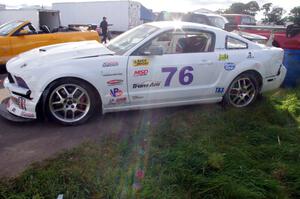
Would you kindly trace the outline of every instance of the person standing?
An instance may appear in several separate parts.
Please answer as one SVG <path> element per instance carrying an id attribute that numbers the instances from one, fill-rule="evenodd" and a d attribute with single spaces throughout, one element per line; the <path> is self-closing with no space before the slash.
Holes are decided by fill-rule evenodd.
<path id="1" fill-rule="evenodd" d="M 103 20 L 100 24 L 100 26 L 102 33 L 102 43 L 106 43 L 105 44 L 107 43 L 106 39 L 107 41 L 108 33 L 108 23 L 105 16 L 104 18 L 103 16 Z"/>

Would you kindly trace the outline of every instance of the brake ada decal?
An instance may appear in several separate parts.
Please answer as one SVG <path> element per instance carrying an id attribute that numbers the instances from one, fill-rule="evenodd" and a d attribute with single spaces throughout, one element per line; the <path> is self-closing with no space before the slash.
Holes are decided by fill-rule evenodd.
<path id="1" fill-rule="evenodd" d="M 123 95 L 123 91 L 118 88 L 113 88 L 115 89 L 110 89 L 110 94 L 111 96 L 116 98 L 117 97 L 121 97 Z"/>
<path id="2" fill-rule="evenodd" d="M 142 66 L 148 66 L 150 63 L 151 62 L 147 59 L 138 59 L 133 61 L 133 66 L 137 67 Z"/>
<path id="3" fill-rule="evenodd" d="M 231 71 L 235 69 L 236 65 L 233 63 L 225 63 L 224 65 L 224 69 L 227 71 Z"/>
<path id="4" fill-rule="evenodd" d="M 113 80 L 107 81 L 107 85 L 110 86 L 121 85 L 124 81 L 120 79 L 115 79 L 117 80 Z"/>

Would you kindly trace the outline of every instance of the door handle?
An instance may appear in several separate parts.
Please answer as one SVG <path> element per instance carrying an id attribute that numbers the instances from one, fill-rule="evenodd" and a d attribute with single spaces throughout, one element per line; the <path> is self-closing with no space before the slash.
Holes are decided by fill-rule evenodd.
<path id="1" fill-rule="evenodd" d="M 211 65 L 213 62 L 209 60 L 201 60 L 200 65 Z"/>

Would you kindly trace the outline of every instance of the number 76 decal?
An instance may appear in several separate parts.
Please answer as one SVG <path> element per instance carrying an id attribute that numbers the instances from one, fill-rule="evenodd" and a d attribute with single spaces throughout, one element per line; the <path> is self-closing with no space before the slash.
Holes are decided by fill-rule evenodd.
<path id="1" fill-rule="evenodd" d="M 186 66 L 181 69 L 179 73 L 179 83 L 182 85 L 188 85 L 192 83 L 194 78 L 192 73 L 190 73 L 190 72 L 195 70 L 190 66 Z M 162 72 L 165 73 L 169 73 L 169 74 L 165 82 L 165 87 L 169 87 L 171 83 L 172 79 L 174 76 L 178 69 L 175 67 L 165 67 L 167 68 L 162 68 Z"/>

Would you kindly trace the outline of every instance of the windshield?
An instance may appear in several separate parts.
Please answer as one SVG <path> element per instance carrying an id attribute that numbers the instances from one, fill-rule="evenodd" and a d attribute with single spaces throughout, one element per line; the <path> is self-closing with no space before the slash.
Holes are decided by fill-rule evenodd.
<path id="1" fill-rule="evenodd" d="M 6 36 L 12 31 L 19 26 L 25 22 L 19 21 L 15 21 L 13 22 L 6 23 L 0 26 L 0 36 Z"/>
<path id="2" fill-rule="evenodd" d="M 225 27 L 225 24 L 228 23 L 227 19 L 222 17 L 216 16 L 210 16 L 208 17 L 213 26 L 218 27 L 222 29 L 226 28 Z"/>
<path id="3" fill-rule="evenodd" d="M 122 55 L 130 49 L 132 48 L 149 36 L 158 30 L 158 28 L 150 25 L 142 25 L 133 29 L 122 34 L 109 42 L 107 48 L 112 51 L 119 55 Z"/>

